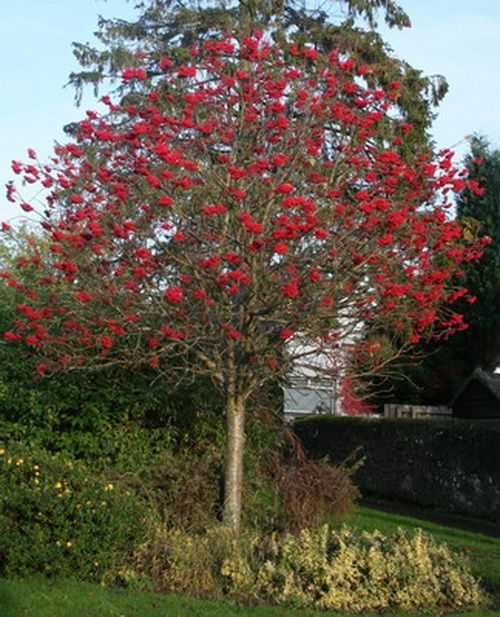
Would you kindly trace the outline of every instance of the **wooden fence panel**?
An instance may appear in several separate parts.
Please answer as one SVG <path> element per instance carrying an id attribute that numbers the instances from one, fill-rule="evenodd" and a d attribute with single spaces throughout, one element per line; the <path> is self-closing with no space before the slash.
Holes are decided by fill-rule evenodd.
<path id="1" fill-rule="evenodd" d="M 440 418 L 447 419 L 452 417 L 452 411 L 450 408 L 443 406 L 427 406 L 417 405 L 395 404 L 386 404 L 384 407 L 384 417 L 397 419 L 404 418 L 417 419 Z"/>

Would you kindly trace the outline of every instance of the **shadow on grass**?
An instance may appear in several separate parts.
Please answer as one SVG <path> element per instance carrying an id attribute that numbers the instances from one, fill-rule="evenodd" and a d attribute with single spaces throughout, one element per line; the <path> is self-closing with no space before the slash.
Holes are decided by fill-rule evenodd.
<path id="1" fill-rule="evenodd" d="M 389 513 L 411 517 L 441 525 L 474 533 L 478 533 L 495 538 L 500 538 L 500 523 L 479 518 L 446 512 L 437 508 L 420 506 L 408 503 L 404 503 L 387 499 L 368 496 L 362 499 L 362 505 Z"/>
<path id="2" fill-rule="evenodd" d="M 8 617 L 13 616 L 20 613 L 19 608 L 20 610 L 19 604 L 15 596 L 12 592 L 10 588 L 5 585 L 2 585 L 0 580 L 0 615 L 3 617 Z"/>

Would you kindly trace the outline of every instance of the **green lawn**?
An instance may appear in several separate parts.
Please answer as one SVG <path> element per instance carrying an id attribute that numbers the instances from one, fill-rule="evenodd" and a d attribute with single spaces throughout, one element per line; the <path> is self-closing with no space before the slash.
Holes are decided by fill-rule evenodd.
<path id="1" fill-rule="evenodd" d="M 258 608 L 238 607 L 229 603 L 198 601 L 183 597 L 165 596 L 105 589 L 95 585 L 59 581 L 51 584 L 41 578 L 27 581 L 10 581 L 0 580 L 0 617 L 295 617 L 310 617 L 314 616 L 332 617 L 337 614 L 331 612 L 319 613 L 272 608 Z M 495 608 L 466 614 L 470 617 L 487 617 L 500 616 L 500 539 L 443 526 L 404 516 L 389 514 L 369 508 L 360 508 L 348 523 L 360 528 L 371 530 L 376 528 L 388 534 L 399 527 L 408 528 L 419 527 L 431 533 L 438 539 L 446 542 L 458 549 L 466 551 L 472 562 L 475 573 L 480 576 L 494 597 Z"/>

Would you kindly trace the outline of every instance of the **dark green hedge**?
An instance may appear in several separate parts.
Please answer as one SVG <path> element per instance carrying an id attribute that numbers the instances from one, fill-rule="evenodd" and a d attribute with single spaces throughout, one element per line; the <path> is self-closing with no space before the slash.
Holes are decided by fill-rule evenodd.
<path id="1" fill-rule="evenodd" d="M 500 516 L 500 423 L 476 424 L 464 421 L 363 419 L 323 417 L 298 421 L 295 425 L 295 431 L 302 441 L 307 453 L 314 458 L 329 457 L 332 462 L 341 463 L 359 447 L 359 456 L 365 457 L 364 463 L 356 473 L 355 480 L 363 493 L 429 506 L 435 506 L 449 511 L 476 515 L 497 520 Z"/>

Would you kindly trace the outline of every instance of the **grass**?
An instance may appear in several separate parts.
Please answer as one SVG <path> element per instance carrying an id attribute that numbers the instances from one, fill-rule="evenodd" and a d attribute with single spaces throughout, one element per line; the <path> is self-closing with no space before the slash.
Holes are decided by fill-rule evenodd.
<path id="1" fill-rule="evenodd" d="M 275 608 L 255 608 L 237 607 L 225 602 L 195 600 L 178 596 L 163 596 L 147 593 L 131 593 L 120 590 L 109 590 L 95 585 L 66 581 L 50 583 L 41 579 L 32 579 L 24 581 L 10 581 L 0 580 L 0 617 L 291 617 L 295 615 L 302 617 L 308 614 Z"/>
<path id="2" fill-rule="evenodd" d="M 339 614 L 330 612 L 294 611 L 281 608 L 239 607 L 227 602 L 204 601 L 181 597 L 105 589 L 99 586 L 69 581 L 58 581 L 51 583 L 43 579 L 32 579 L 15 581 L 0 580 L 0 617 L 314 617 L 333 617 Z M 500 539 L 444 526 L 410 517 L 383 512 L 362 506 L 349 520 L 349 524 L 360 529 L 372 530 L 377 529 L 389 535 L 399 527 L 408 529 L 419 527 L 455 548 L 467 552 L 475 574 L 480 577 L 494 598 L 494 607 L 490 610 L 482 610 L 459 614 L 471 617 L 487 617 L 500 616 Z M 390 613 L 384 617 L 403 617 L 403 613 Z"/>
<path id="3" fill-rule="evenodd" d="M 0 617 L 345 617 L 337 613 L 327 612 L 300 611 L 274 607 L 243 607 L 224 602 L 196 600 L 178 596 L 164 596 L 148 593 L 133 593 L 120 590 L 110 590 L 94 585 L 69 581 L 58 581 L 50 583 L 42 579 L 33 579 L 18 581 L 6 581 L 0 579 Z M 500 613 L 480 611 L 464 614 L 464 617 L 491 617 Z M 411 617 L 407 613 L 385 613 L 383 617 Z"/>

